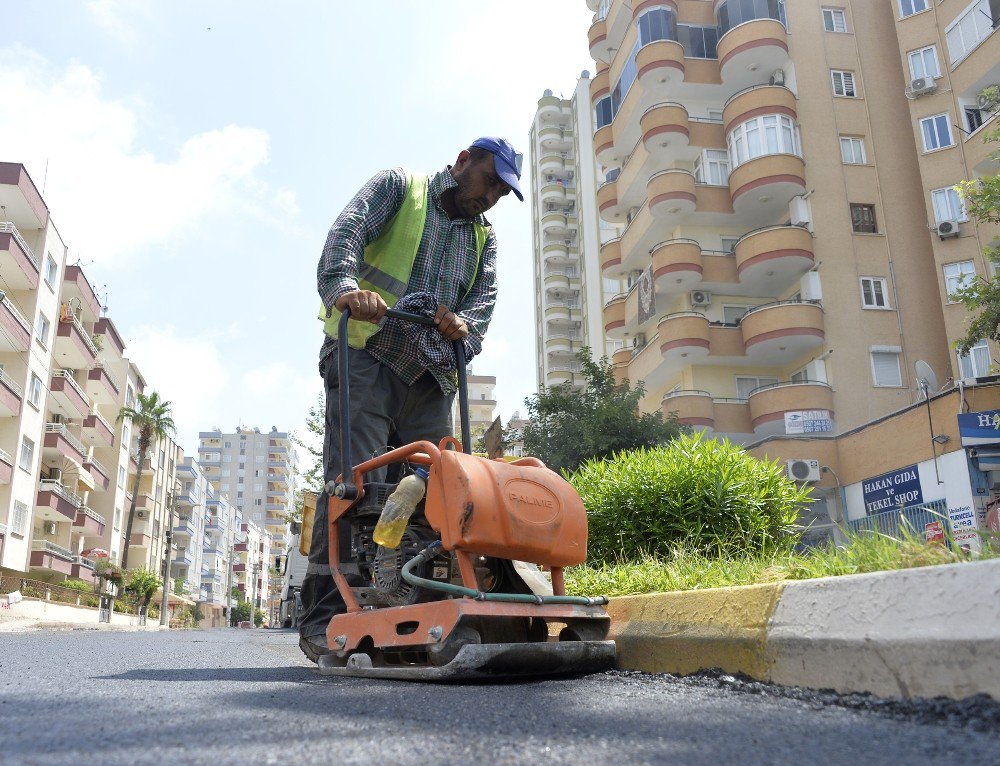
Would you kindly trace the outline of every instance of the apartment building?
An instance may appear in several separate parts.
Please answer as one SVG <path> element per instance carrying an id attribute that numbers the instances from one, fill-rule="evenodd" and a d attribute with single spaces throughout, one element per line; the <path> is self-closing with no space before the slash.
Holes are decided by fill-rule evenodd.
<path id="1" fill-rule="evenodd" d="M 219 495 L 211 482 L 202 473 L 197 483 L 204 488 L 204 516 L 200 591 L 204 609 L 209 609 L 214 624 L 228 624 L 228 620 L 224 623 L 218 619 L 223 615 L 228 618 L 230 608 L 236 604 L 232 594 L 235 583 L 233 567 L 236 562 L 235 548 L 239 541 L 241 517 L 225 495 Z"/>
<path id="2" fill-rule="evenodd" d="M 593 111 L 590 104 L 589 72 L 582 72 L 571 98 L 563 99 L 547 89 L 540 100 L 529 132 L 530 183 L 534 205 L 532 210 L 536 332 L 536 363 L 538 388 L 568 383 L 577 388 L 581 386 L 580 364 L 576 355 L 582 347 L 590 347 L 596 357 L 621 347 L 620 341 L 608 349 L 600 316 L 604 293 L 597 255 L 603 238 L 611 237 L 618 228 L 598 218 L 596 203 L 597 170 L 593 148 Z"/>
<path id="3" fill-rule="evenodd" d="M 495 417 L 494 413 L 497 403 L 495 398 L 496 376 L 475 375 L 470 371 L 467 376 L 470 428 L 474 440 L 491 426 Z M 460 404 L 457 393 L 453 401 L 451 415 L 453 426 L 453 432 L 460 438 L 461 433 Z"/>
<path id="4" fill-rule="evenodd" d="M 182 491 L 183 484 L 178 480 L 177 467 L 184 458 L 182 449 L 171 437 L 154 440 L 141 464 L 134 468 L 130 468 L 129 493 L 133 491 L 136 473 L 138 473 L 138 490 L 127 565 L 131 569 L 143 567 L 159 573 L 163 565 L 163 558 L 166 547 L 166 533 L 177 519 L 176 500 Z M 171 554 L 172 566 L 197 567 L 201 552 L 190 545 L 190 537 L 181 536 Z M 132 433 L 133 445 L 138 437 Z"/>
<path id="5" fill-rule="evenodd" d="M 245 521 L 251 521 L 270 535 L 270 546 L 280 553 L 287 547 L 289 536 L 286 516 L 294 507 L 295 479 L 297 468 L 297 459 L 289 434 L 272 426 L 271 432 L 263 433 L 258 429 L 240 428 L 229 434 L 217 429 L 200 433 L 199 459 L 207 479 L 219 495 L 226 495 Z"/>
<path id="6" fill-rule="evenodd" d="M 257 608 L 264 610 L 266 615 L 270 614 L 270 584 L 269 570 L 272 563 L 271 556 L 270 535 L 266 529 L 251 521 L 243 521 L 240 525 L 240 533 L 234 546 L 233 587 L 237 589 L 245 600 L 249 601 Z"/>

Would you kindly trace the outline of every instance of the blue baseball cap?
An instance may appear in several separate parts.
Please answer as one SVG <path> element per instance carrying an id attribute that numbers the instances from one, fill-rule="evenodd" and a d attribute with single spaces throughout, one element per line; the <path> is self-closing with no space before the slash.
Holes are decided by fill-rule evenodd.
<path id="1" fill-rule="evenodd" d="M 505 139 L 497 137 L 482 137 L 473 142 L 471 146 L 487 150 L 493 154 L 495 159 L 494 163 L 497 174 L 511 189 L 520 201 L 524 200 L 519 184 L 523 159 L 523 155 L 515 151 L 510 142 Z"/>

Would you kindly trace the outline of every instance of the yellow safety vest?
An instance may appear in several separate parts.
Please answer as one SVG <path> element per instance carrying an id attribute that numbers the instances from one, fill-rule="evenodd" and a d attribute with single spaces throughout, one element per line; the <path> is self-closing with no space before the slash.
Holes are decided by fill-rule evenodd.
<path id="1" fill-rule="evenodd" d="M 407 171 L 407 184 L 402 205 L 380 236 L 365 247 L 363 262 L 358 267 L 358 281 L 359 289 L 377 292 L 391 309 L 406 292 L 413 264 L 421 241 L 427 213 L 429 176 Z M 380 330 L 380 326 L 367 321 L 348 320 L 348 343 L 351 348 L 363 349 L 369 338 Z M 324 333 L 336 339 L 341 311 L 321 305 L 318 317 L 324 324 Z M 478 254 L 473 279 L 466 288 L 463 298 L 471 291 L 490 227 L 473 223 Z"/>

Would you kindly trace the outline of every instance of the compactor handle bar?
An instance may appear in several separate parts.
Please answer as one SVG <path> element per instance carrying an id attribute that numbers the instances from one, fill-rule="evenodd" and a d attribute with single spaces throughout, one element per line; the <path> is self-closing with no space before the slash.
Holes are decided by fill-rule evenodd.
<path id="1" fill-rule="evenodd" d="M 349 363 L 347 329 L 351 309 L 345 308 L 339 320 L 338 331 L 339 376 L 341 427 L 341 481 L 335 485 L 334 493 L 338 498 L 353 499 L 358 496 L 358 488 L 351 482 L 353 463 L 351 456 L 351 446 Z M 471 439 L 469 415 L 465 347 L 463 338 L 452 341 L 458 376 L 458 391 L 459 395 L 463 450 L 467 453 L 471 453 Z M 430 327 L 438 325 L 433 318 L 396 309 L 391 308 L 386 311 L 386 316 Z"/>

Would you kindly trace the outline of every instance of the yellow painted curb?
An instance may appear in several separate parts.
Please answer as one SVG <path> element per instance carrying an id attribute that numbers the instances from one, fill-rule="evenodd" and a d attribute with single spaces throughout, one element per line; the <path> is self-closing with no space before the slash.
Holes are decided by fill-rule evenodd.
<path id="1" fill-rule="evenodd" d="M 770 667 L 766 649 L 768 624 L 784 586 L 780 583 L 620 597 L 611 599 L 607 609 L 612 619 L 611 636 L 617 644 L 618 668 L 684 674 L 711 668 L 719 668 L 728 672 L 739 672 L 760 680 L 767 680 Z"/>

